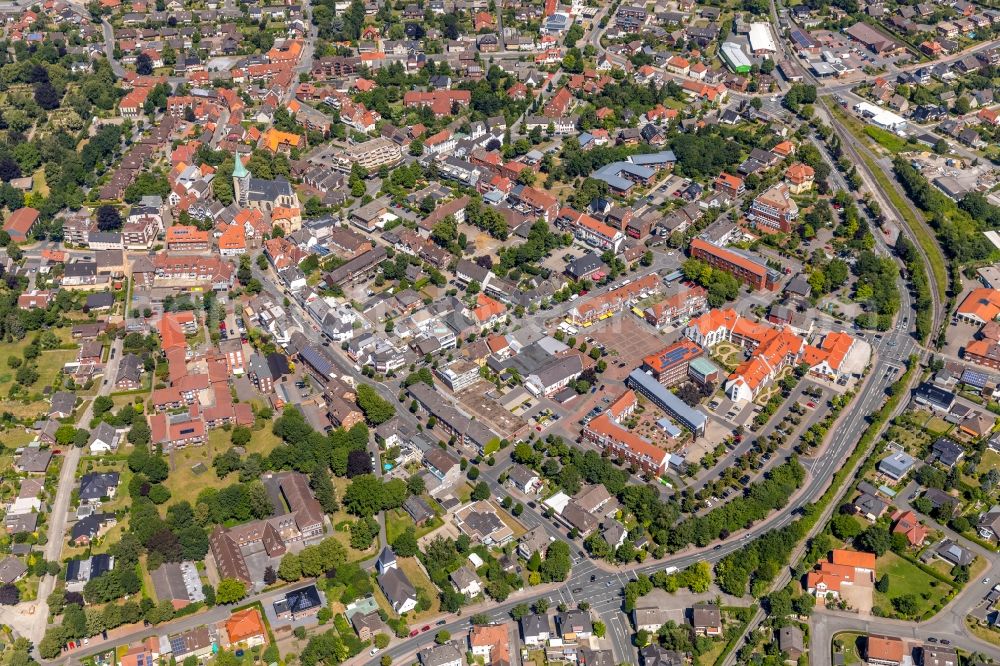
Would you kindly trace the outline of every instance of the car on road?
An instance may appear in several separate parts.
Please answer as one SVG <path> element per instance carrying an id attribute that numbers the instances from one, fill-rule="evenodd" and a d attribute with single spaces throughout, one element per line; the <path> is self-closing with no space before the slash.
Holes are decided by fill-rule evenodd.
<path id="1" fill-rule="evenodd" d="M 426 632 L 430 630 L 431 628 L 431 626 L 430 625 L 426 625 L 421 628 L 421 632 Z"/>
<path id="2" fill-rule="evenodd" d="M 716 551 L 721 550 L 722 546 L 723 545 L 719 544 L 713 547 L 713 551 Z"/>
<path id="3" fill-rule="evenodd" d="M 439 620 L 436 624 L 436 626 L 442 626 L 446 624 L 447 622 L 446 620 L 442 619 L 443 620 Z"/>
<path id="4" fill-rule="evenodd" d="M 937 638 L 932 636 L 933 637 L 928 637 L 927 642 L 932 643 L 937 643 L 938 641 L 938 639 Z"/>
<path id="5" fill-rule="evenodd" d="M 409 637 L 414 637 L 418 635 L 420 633 L 419 630 L 415 629 L 409 633 Z"/>
<path id="6" fill-rule="evenodd" d="M 948 639 L 941 639 L 940 642 L 943 645 L 950 645 L 951 643 L 952 642 Z"/>
<path id="7" fill-rule="evenodd" d="M 370 656 L 375 656 L 380 650 L 381 649 L 376 646 L 371 649 L 369 653 Z"/>
<path id="8" fill-rule="evenodd" d="M 611 587 L 613 583 L 613 581 L 609 580 L 606 583 L 606 587 Z"/>
<path id="9" fill-rule="evenodd" d="M 992 580 L 988 577 L 987 577 L 983 579 L 982 583 L 985 585 L 989 585 L 991 581 Z"/>
<path id="10" fill-rule="evenodd" d="M 573 588 L 571 591 L 574 593 L 579 593 L 583 591 L 583 588 L 577 587 L 578 588 Z"/>
<path id="11" fill-rule="evenodd" d="M 591 581 L 589 582 L 594 582 L 596 579 L 596 575 L 591 575 L 589 580 Z"/>

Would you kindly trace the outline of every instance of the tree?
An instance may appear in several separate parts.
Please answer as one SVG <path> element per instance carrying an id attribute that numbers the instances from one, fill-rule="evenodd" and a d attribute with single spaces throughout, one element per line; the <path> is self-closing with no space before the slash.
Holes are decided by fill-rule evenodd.
<path id="1" fill-rule="evenodd" d="M 852 539 L 862 532 L 862 527 L 853 516 L 841 513 L 839 513 L 831 520 L 831 529 L 834 535 L 838 538 L 846 541 Z"/>
<path id="2" fill-rule="evenodd" d="M 344 506 L 351 513 L 358 516 L 371 516 L 382 510 L 384 501 L 383 485 L 381 481 L 369 473 L 353 478 L 344 495 Z"/>
<path id="3" fill-rule="evenodd" d="M 103 232 L 108 232 L 120 230 L 123 223 L 118 209 L 110 205 L 102 205 L 97 209 L 96 214 L 98 229 Z"/>
<path id="4" fill-rule="evenodd" d="M 56 109 L 60 106 L 60 95 L 52 84 L 46 81 L 35 84 L 34 89 L 34 98 L 37 104 L 44 110 L 49 111 Z"/>
<path id="5" fill-rule="evenodd" d="M 376 426 L 380 425 L 392 418 L 395 414 L 395 408 L 387 401 L 380 397 L 373 386 L 365 383 L 362 383 L 357 386 L 356 393 L 356 405 L 363 411 L 367 424 Z"/>
<path id="6" fill-rule="evenodd" d="M 416 496 L 420 495 L 426 490 L 426 485 L 423 477 L 413 473 L 406 481 L 407 489 L 410 494 Z"/>
<path id="7" fill-rule="evenodd" d="M 440 645 L 447 643 L 451 637 L 451 633 L 443 629 L 438 631 L 435 637 L 435 642 Z"/>
<path id="8" fill-rule="evenodd" d="M 347 469 L 347 478 L 353 478 L 365 474 L 372 474 L 372 467 L 371 460 L 366 450 L 356 449 L 348 452 Z"/>
<path id="9" fill-rule="evenodd" d="M 138 55 L 136 59 L 136 68 L 137 74 L 144 76 L 152 75 L 153 69 L 152 61 L 149 55 L 144 52 Z"/>
<path id="10" fill-rule="evenodd" d="M 373 541 L 379 532 L 379 525 L 372 517 L 362 517 L 352 523 L 350 528 L 351 534 L 350 546 L 357 550 L 364 550 L 370 547 Z"/>
<path id="11" fill-rule="evenodd" d="M 10 583 L 0 586 L 0 605 L 8 605 L 6 606 L 16 605 L 20 600 L 20 592 L 16 585 Z"/>
<path id="12" fill-rule="evenodd" d="M 231 433 L 231 441 L 233 446 L 244 447 L 249 443 L 252 437 L 252 431 L 248 428 L 244 426 L 235 426 Z"/>
<path id="13" fill-rule="evenodd" d="M 489 486 L 486 482 L 480 481 L 482 482 L 477 483 L 471 494 L 471 500 L 480 501 L 488 499 L 491 494 Z"/>
<path id="14" fill-rule="evenodd" d="M 391 544 L 394 552 L 400 557 L 409 557 L 416 556 L 418 552 L 418 546 L 413 527 L 408 527 L 403 533 L 399 534 Z"/>
<path id="15" fill-rule="evenodd" d="M 247 588 L 243 581 L 232 578 L 224 578 L 219 582 L 219 586 L 215 593 L 215 600 L 221 604 L 234 604 L 247 595 Z"/>
<path id="16" fill-rule="evenodd" d="M 142 418 L 134 421 L 127 436 L 128 441 L 135 446 L 147 446 L 151 440 L 151 432 L 146 420 Z"/>
<path id="17" fill-rule="evenodd" d="M 891 548 L 891 535 L 886 527 L 879 525 L 872 525 L 859 535 L 855 540 L 856 546 L 861 550 L 874 553 L 877 556 L 881 556 Z"/>
<path id="18" fill-rule="evenodd" d="M 889 574 L 883 574 L 876 582 L 875 586 L 876 590 L 884 594 L 888 592 L 890 584 Z"/>

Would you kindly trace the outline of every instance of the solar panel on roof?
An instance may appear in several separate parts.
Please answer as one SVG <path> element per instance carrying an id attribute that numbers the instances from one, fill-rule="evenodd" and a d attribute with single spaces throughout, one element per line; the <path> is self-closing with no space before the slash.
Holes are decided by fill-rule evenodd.
<path id="1" fill-rule="evenodd" d="M 185 643 L 182 636 L 175 636 L 169 638 L 171 649 L 174 654 L 184 654 L 186 651 Z"/>
<path id="2" fill-rule="evenodd" d="M 989 378 L 987 374 L 978 371 L 966 369 L 963 373 L 961 379 L 962 382 L 968 384 L 981 388 L 985 387 Z"/>

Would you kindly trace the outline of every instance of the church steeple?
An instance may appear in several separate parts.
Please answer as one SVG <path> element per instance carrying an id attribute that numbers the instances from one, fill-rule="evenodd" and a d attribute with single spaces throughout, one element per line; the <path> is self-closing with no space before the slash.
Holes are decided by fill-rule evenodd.
<path id="1" fill-rule="evenodd" d="M 244 208 L 248 205 L 248 197 L 251 174 L 244 164 L 240 155 L 237 151 L 234 156 L 233 182 L 235 200 Z"/>

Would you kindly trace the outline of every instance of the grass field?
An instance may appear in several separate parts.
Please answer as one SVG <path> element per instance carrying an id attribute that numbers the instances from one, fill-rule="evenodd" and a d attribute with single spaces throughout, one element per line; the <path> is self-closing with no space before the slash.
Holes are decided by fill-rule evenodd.
<path id="1" fill-rule="evenodd" d="M 867 135 L 888 151 L 895 154 L 907 150 L 909 146 L 906 140 L 891 132 L 874 126 L 867 126 L 863 129 Z"/>
<path id="2" fill-rule="evenodd" d="M 1000 454 L 988 448 L 983 454 L 980 463 L 977 468 L 977 472 L 981 474 L 993 469 L 1000 470 Z"/>
<path id="3" fill-rule="evenodd" d="M 236 481 L 235 475 L 224 480 L 218 479 L 212 467 L 212 460 L 232 447 L 230 433 L 219 428 L 210 431 L 206 445 L 178 450 L 168 457 L 171 467 L 169 476 L 164 484 L 171 492 L 173 501 L 187 500 L 193 505 L 198 494 L 203 488 L 213 486 L 221 487 Z M 272 433 L 270 427 L 266 427 L 261 430 L 255 430 L 246 449 L 248 454 L 256 452 L 265 455 L 282 441 Z M 205 471 L 199 474 L 191 468 L 200 463 L 205 467 Z"/>
<path id="4" fill-rule="evenodd" d="M 9 411 L 19 418 L 28 418 L 47 411 L 49 402 L 42 400 L 36 400 L 28 403 L 6 400 L 11 387 L 15 382 L 16 371 L 10 368 L 6 361 L 11 357 L 23 358 L 23 351 L 35 336 L 31 335 L 11 343 L 0 343 L 0 410 Z M 63 366 L 76 358 L 76 352 L 72 350 L 58 349 L 43 351 L 35 361 L 40 378 L 30 387 L 32 392 L 40 395 L 42 388 L 53 383 Z M 72 343 L 70 328 L 58 328 L 53 330 L 64 345 Z"/>
<path id="5" fill-rule="evenodd" d="M 713 666 L 720 655 L 725 648 L 727 643 L 724 639 L 713 641 L 711 648 L 707 651 L 695 658 L 694 663 L 700 666 Z"/>
<path id="6" fill-rule="evenodd" d="M 895 614 L 891 601 L 895 598 L 911 594 L 917 599 L 917 617 L 921 615 L 931 607 L 937 599 L 948 593 L 950 589 L 945 583 L 938 581 L 913 564 L 889 551 L 878 559 L 876 569 L 878 577 L 886 574 L 890 577 L 888 593 L 874 592 L 874 605 L 885 610 L 885 615 L 890 616 Z"/>

